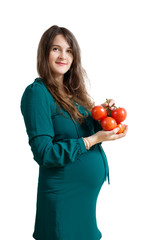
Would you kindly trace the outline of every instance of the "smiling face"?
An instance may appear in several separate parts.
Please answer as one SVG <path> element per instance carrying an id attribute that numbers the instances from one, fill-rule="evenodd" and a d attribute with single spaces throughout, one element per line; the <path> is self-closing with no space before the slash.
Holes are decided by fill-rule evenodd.
<path id="1" fill-rule="evenodd" d="M 54 38 L 53 42 L 49 55 L 49 65 L 53 74 L 54 77 L 57 78 L 63 78 L 64 74 L 69 70 L 73 61 L 73 57 L 72 50 L 68 43 L 64 37 L 62 34 L 58 35 Z"/>

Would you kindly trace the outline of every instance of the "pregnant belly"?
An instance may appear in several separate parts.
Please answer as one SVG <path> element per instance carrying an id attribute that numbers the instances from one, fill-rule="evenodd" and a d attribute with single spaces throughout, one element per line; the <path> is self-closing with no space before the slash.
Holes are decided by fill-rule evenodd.
<path id="1" fill-rule="evenodd" d="M 102 153 L 97 145 L 93 150 L 90 150 L 85 153 L 81 154 L 79 158 L 75 162 L 68 164 L 64 167 L 58 168 L 40 168 L 39 181 L 39 188 L 45 192 L 50 192 L 59 194 L 70 191 L 75 191 L 77 188 L 77 191 L 84 191 L 84 189 L 89 189 L 95 191 L 95 190 L 99 191 L 105 179 L 105 175 L 108 171 L 108 167 L 107 160 L 104 164 L 105 159 L 102 157 Z"/>
<path id="2" fill-rule="evenodd" d="M 80 156 L 78 160 L 75 162 L 66 166 L 65 169 L 65 173 L 64 175 L 67 182 L 76 182 L 84 186 L 86 186 L 94 188 L 101 187 L 104 181 L 106 171 L 107 171 L 106 167 L 104 163 L 104 160 L 98 147 L 98 146 L 92 150 L 88 151 Z"/>

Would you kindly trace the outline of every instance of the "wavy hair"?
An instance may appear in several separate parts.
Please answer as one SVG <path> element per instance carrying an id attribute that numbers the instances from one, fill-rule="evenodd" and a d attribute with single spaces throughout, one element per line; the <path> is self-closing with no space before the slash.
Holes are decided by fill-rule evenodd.
<path id="1" fill-rule="evenodd" d="M 54 25 L 44 32 L 41 38 L 38 46 L 37 59 L 37 70 L 39 75 L 49 91 L 59 106 L 66 110 L 71 116 L 73 120 L 77 120 L 80 124 L 84 119 L 87 115 L 87 111 L 84 117 L 78 110 L 74 102 L 74 101 L 80 105 L 84 106 L 90 112 L 94 104 L 90 96 L 87 91 L 86 85 L 86 81 L 87 77 L 85 70 L 82 68 L 81 59 L 80 49 L 77 41 L 75 37 L 68 29 Z M 71 95 L 73 101 L 65 96 L 59 91 L 57 82 L 55 81 L 51 70 L 49 64 L 49 56 L 54 38 L 58 35 L 63 35 L 66 40 L 70 46 L 72 50 L 73 56 L 73 60 L 72 64 L 70 68 L 64 75 L 63 83 L 64 89 L 67 95 Z"/>

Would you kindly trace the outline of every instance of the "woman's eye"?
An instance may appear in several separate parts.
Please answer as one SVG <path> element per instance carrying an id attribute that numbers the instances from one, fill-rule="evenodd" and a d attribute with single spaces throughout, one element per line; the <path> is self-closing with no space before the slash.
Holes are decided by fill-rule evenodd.
<path id="1" fill-rule="evenodd" d="M 68 49 L 70 50 L 67 50 L 67 52 L 72 54 L 72 49 Z"/>
<path id="2" fill-rule="evenodd" d="M 56 48 L 53 48 L 53 51 L 58 51 L 60 49 Z"/>

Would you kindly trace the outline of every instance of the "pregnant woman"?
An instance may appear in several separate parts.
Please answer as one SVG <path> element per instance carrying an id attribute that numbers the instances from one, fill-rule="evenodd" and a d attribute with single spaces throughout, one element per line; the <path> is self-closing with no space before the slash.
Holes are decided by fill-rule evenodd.
<path id="1" fill-rule="evenodd" d="M 39 43 L 37 61 L 37 68 L 39 76 L 30 85 L 26 87 L 21 100 L 21 110 L 24 120 L 33 156 L 39 167 L 39 176 L 37 192 L 37 200 L 35 226 L 33 236 L 37 240 L 98 240 L 103 236 L 97 227 L 96 216 L 96 203 L 99 192 L 107 177 L 109 181 L 109 172 L 107 159 L 101 145 L 102 141 L 114 140 L 125 136 L 127 132 L 127 127 L 123 134 L 116 134 L 119 129 L 117 128 L 112 131 L 103 131 L 98 121 L 93 120 L 91 114 L 91 110 L 94 104 L 86 91 L 84 70 L 81 65 L 80 48 L 74 36 L 68 29 L 54 25 L 44 32 Z M 114 100 L 110 100 L 110 107 L 114 104 Z"/>

